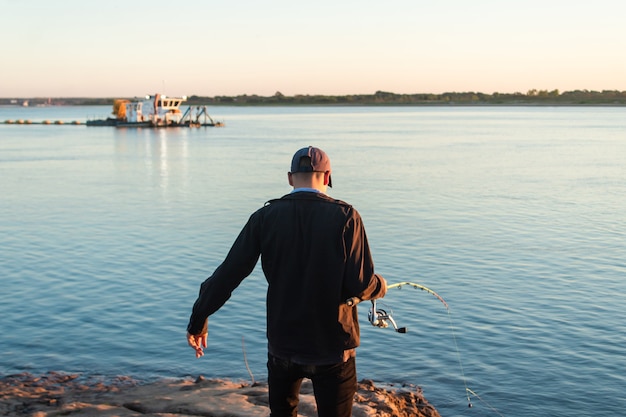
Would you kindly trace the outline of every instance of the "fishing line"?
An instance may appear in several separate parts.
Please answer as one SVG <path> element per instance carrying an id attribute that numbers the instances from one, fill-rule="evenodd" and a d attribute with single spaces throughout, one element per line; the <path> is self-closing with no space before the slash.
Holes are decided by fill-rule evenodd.
<path id="1" fill-rule="evenodd" d="M 243 356 L 245 366 L 251 378 L 252 382 L 252 386 L 256 385 L 255 381 L 254 376 L 249 366 L 247 358 L 245 346 L 244 341 L 244 337 L 242 336 L 241 342 L 242 346 Z"/>
<path id="2" fill-rule="evenodd" d="M 488 402 L 480 397 L 479 395 L 470 389 L 468 388 L 466 388 L 466 390 L 477 398 L 482 402 L 495 413 L 502 417 L 504 417 L 502 413 L 498 412 L 500 411 L 498 410 Z"/>
<path id="3" fill-rule="evenodd" d="M 495 413 L 502 417 L 505 417 L 498 410 L 486 401 L 482 399 L 479 395 L 472 390 L 468 388 L 467 382 L 462 362 L 450 309 L 446 301 L 438 294 L 429 288 L 417 283 L 409 282 L 400 282 L 394 284 L 388 285 L 388 289 L 396 288 L 400 289 L 406 285 L 429 293 L 434 296 L 443 304 L 447 311 L 449 321 L 450 329 L 454 343 L 460 370 L 464 386 L 469 409 L 473 407 L 470 396 L 470 394 L 477 398 Z M 377 327 L 386 328 L 390 322 L 396 332 L 403 333 L 407 333 L 407 328 L 403 327 L 399 328 L 392 316 L 393 313 L 377 308 L 376 304 L 376 300 L 371 300 L 372 304 L 368 317 L 371 324 Z M 355 305 L 362 300 L 355 297 L 346 300 L 346 304 L 350 306 Z"/>
<path id="4" fill-rule="evenodd" d="M 468 407 L 471 408 L 472 406 L 471 400 L 469 395 L 470 391 L 467 385 L 466 379 L 456 336 L 449 306 L 445 300 L 438 294 L 432 290 L 422 285 L 409 282 L 403 282 L 394 284 L 388 286 L 388 289 L 395 288 L 401 289 L 403 285 L 407 285 L 420 290 L 425 291 L 433 295 L 440 300 L 446 309 L 449 321 L 450 329 L 451 333 L 454 343 L 458 361 L 462 379 L 464 384 L 465 391 L 468 403 Z"/>

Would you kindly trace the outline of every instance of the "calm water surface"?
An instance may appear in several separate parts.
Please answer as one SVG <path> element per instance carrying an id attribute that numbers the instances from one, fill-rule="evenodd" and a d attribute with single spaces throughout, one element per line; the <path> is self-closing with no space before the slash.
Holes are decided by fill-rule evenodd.
<path id="1" fill-rule="evenodd" d="M 144 379 L 198 375 L 249 380 L 242 353 L 242 340 L 255 379 L 265 379 L 264 295 L 266 284 L 259 268 L 237 290 L 229 302 L 211 318 L 208 355 L 197 361 L 185 341 L 185 326 L 201 281 L 220 263 L 247 217 L 267 200 L 289 192 L 286 175 L 293 151 L 310 143 L 326 150 L 333 161 L 333 196 L 353 203 L 363 216 L 377 268 L 390 282 L 415 281 L 436 290 L 449 303 L 451 315 L 431 294 L 407 288 L 390 292 L 383 304 L 410 333 L 401 334 L 367 324 L 367 305 L 360 306 L 363 339 L 359 354 L 359 377 L 386 383 L 419 385 L 444 416 L 572 416 L 622 415 L 626 406 L 626 141 L 626 108 L 240 108 L 216 107 L 211 115 L 226 122 L 226 128 L 153 130 L 0 124 L 0 374 L 54 370 L 103 375 L 130 375 Z M 0 122 L 9 119 L 71 121 L 106 116 L 109 107 L 18 108 L 0 106 Z M 467 408 L 465 384 L 483 400 L 473 397 L 474 408 Z"/>

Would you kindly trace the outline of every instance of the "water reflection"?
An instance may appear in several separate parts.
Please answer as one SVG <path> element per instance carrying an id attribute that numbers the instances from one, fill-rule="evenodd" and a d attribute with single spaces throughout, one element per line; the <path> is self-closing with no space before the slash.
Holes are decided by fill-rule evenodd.
<path id="1" fill-rule="evenodd" d="M 150 129 L 120 128 L 115 131 L 115 156 L 116 170 L 122 178 L 128 178 L 128 172 L 135 172 L 135 179 L 147 186 L 160 189 L 163 198 L 167 200 L 172 192 L 185 194 L 188 190 L 189 178 L 189 133 L 188 129 Z"/>

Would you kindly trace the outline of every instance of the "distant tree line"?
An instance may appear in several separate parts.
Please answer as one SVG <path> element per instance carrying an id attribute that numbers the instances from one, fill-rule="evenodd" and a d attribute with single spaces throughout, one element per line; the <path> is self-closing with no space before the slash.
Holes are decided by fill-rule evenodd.
<path id="1" fill-rule="evenodd" d="M 626 91 L 608 90 L 599 91 L 583 90 L 577 90 L 564 92 L 532 89 L 524 93 L 501 93 L 495 92 L 491 94 L 476 92 L 448 92 L 440 94 L 425 93 L 407 94 L 398 94 L 390 92 L 378 91 L 373 94 L 339 95 L 301 95 L 287 96 L 279 92 L 269 96 L 252 95 L 222 96 L 203 96 L 193 95 L 189 96 L 186 104 L 195 105 L 261 106 L 266 105 L 328 105 L 397 106 L 442 105 L 626 105 Z M 28 101 L 30 105 L 108 105 L 113 103 L 114 98 L 0 98 L 0 105 L 14 105 Z"/>
<path id="2" fill-rule="evenodd" d="M 578 90 L 561 93 L 557 90 L 537 90 L 533 89 L 525 93 L 497 93 L 489 94 L 477 92 L 448 92 L 440 94 L 425 93 L 411 94 L 398 94 L 390 92 L 381 91 L 371 94 L 333 96 L 323 95 L 304 95 L 286 96 L 279 92 L 271 96 L 248 95 L 207 97 L 193 96 L 189 97 L 189 104 L 202 103 L 218 105 L 382 105 L 406 105 L 410 106 L 421 105 L 585 105 L 626 105 L 626 91 L 607 90 L 603 91 Z"/>

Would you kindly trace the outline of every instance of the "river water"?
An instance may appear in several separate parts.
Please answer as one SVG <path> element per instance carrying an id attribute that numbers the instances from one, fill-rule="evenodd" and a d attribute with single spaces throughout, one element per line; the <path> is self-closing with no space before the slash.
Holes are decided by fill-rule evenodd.
<path id="1" fill-rule="evenodd" d="M 359 306 L 363 340 L 358 355 L 359 377 L 383 383 L 418 385 L 443 416 L 572 416 L 622 415 L 626 405 L 626 108 L 617 107 L 384 107 L 306 107 L 300 108 L 214 107 L 210 114 L 227 124 L 224 128 L 150 130 L 70 125 L 0 125 L 0 374 L 54 370 L 109 376 L 124 374 L 144 379 L 193 375 L 250 380 L 243 353 L 256 380 L 265 379 L 264 295 L 266 284 L 259 267 L 235 292 L 230 301 L 210 319 L 208 355 L 197 361 L 185 340 L 185 327 L 200 284 L 220 263 L 247 217 L 266 201 L 289 192 L 286 174 L 293 151 L 312 144 L 326 150 L 333 163 L 333 197 L 352 203 L 362 214 L 378 272 L 390 282 L 413 281 L 433 289 L 449 303 L 449 312 L 432 294 L 406 287 L 390 291 L 382 304 L 409 333 L 402 334 L 368 325 L 366 304 Z M 109 107 L 0 107 L 0 123 L 9 119 L 83 121 L 110 113 Z"/>

